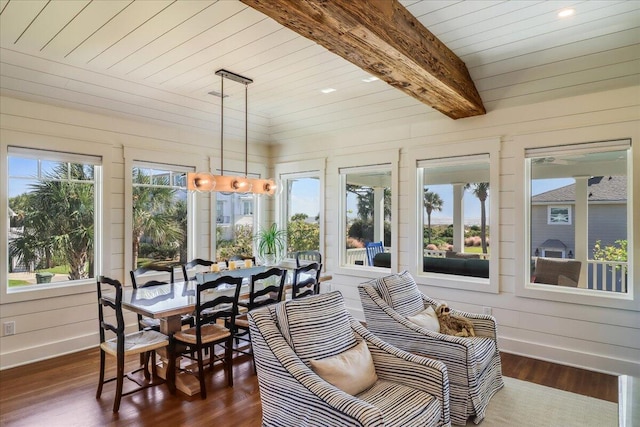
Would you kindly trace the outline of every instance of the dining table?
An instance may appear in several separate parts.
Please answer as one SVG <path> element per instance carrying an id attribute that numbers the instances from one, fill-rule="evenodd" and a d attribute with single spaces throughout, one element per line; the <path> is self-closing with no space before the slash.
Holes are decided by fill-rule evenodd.
<path id="1" fill-rule="evenodd" d="M 123 287 L 122 304 L 123 308 L 141 315 L 159 320 L 161 333 L 171 336 L 182 328 L 182 316 L 195 312 L 197 284 L 213 280 L 224 275 L 244 278 L 241 290 L 241 298 L 248 298 L 250 276 L 264 271 L 272 267 L 262 266 L 251 266 L 253 267 L 202 273 L 196 275 L 196 280 L 184 281 L 139 288 Z M 170 389 L 174 388 L 190 396 L 200 392 L 200 386 L 197 378 L 181 370 L 173 377 L 175 382 L 169 385 Z M 169 354 L 166 348 L 156 350 L 161 359 L 157 368 L 158 376 L 170 382 L 172 376 L 167 376 L 167 370 Z M 208 295 L 212 299 L 225 292 L 233 295 L 233 288 L 216 289 Z M 322 274 L 320 281 L 325 282 L 331 279 L 331 274 Z M 104 298 L 114 300 L 115 295 L 105 293 Z M 285 289 L 290 288 L 290 284 L 286 284 Z M 284 268 L 289 268 L 287 265 L 277 267 Z M 179 361 L 175 364 L 179 366 Z"/>

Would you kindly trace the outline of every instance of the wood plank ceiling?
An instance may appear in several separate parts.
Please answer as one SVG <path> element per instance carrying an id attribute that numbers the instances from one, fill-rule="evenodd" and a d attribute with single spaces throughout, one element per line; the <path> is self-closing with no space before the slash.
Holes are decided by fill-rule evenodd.
<path id="1" fill-rule="evenodd" d="M 262 143 L 289 143 L 310 134 L 339 131 L 356 125 L 383 125 L 386 120 L 443 120 L 443 115 L 382 81 L 371 81 L 370 74 L 237 0 L 176 1 L 172 0 L 28 0 L 0 0 L 0 90 L 3 95 L 216 133 L 219 125 L 219 98 L 207 94 L 221 89 L 215 70 L 224 68 L 254 79 L 249 89 L 250 140 Z M 640 1 L 484 1 L 401 0 L 409 12 L 464 61 L 489 113 L 503 107 L 640 84 Z M 244 128 L 244 87 L 226 85 L 225 131 L 242 135 Z M 575 9 L 575 15 L 562 19 L 556 14 L 565 7 Z M 322 89 L 336 89 L 322 94 Z"/>

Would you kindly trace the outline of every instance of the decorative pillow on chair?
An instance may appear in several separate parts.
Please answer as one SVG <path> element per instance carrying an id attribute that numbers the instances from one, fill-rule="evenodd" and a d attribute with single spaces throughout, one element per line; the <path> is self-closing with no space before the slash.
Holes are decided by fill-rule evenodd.
<path id="1" fill-rule="evenodd" d="M 331 357 L 319 360 L 312 359 L 310 362 L 311 369 L 320 377 L 345 392 L 354 396 L 371 387 L 378 379 L 370 352 L 365 340 L 363 340 L 354 347 L 339 354 Z"/>
<path id="2" fill-rule="evenodd" d="M 428 308 L 412 316 L 406 316 L 407 320 L 420 326 L 426 329 L 436 332 L 440 332 L 440 327 L 439 323 L 438 318 L 432 306 L 429 304 Z"/>
<path id="3" fill-rule="evenodd" d="M 416 283 L 409 272 L 405 271 L 399 274 L 394 274 L 382 277 L 377 280 L 379 294 L 385 301 L 391 307 L 402 316 L 407 316 L 412 315 L 425 309 L 421 294 Z"/>
<path id="4" fill-rule="evenodd" d="M 343 298 L 340 292 L 335 291 L 329 293 L 321 294 L 300 299 L 287 301 L 276 306 L 276 316 L 281 333 L 303 362 L 308 363 L 310 359 L 322 359 L 337 355 L 354 346 L 357 342 L 350 324 L 350 316 L 345 307 Z"/>

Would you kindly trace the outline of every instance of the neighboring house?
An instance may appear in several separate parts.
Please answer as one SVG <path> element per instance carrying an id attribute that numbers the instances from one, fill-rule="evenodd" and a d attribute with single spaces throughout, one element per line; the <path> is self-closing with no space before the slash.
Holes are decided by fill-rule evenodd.
<path id="1" fill-rule="evenodd" d="M 216 204 L 216 226 L 222 230 L 221 239 L 226 240 L 233 239 L 233 229 L 237 226 L 253 226 L 254 201 L 252 195 L 219 195 Z"/>
<path id="2" fill-rule="evenodd" d="M 531 240 L 531 253 L 541 256 L 561 258 L 572 258 L 575 253 L 575 184 L 573 184 L 533 196 L 531 218 L 532 227 Z M 627 233 L 626 205 L 627 201 L 627 176 L 622 176 L 591 177 L 588 182 L 588 201 L 589 205 L 588 220 L 588 254 L 591 259 L 596 241 L 600 239 L 602 246 L 613 245 L 616 240 L 626 239 Z"/>

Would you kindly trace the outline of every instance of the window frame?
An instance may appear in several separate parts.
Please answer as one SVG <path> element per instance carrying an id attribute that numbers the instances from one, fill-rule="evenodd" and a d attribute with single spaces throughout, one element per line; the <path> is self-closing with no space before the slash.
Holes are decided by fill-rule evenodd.
<path id="1" fill-rule="evenodd" d="M 484 155 L 489 155 L 489 180 L 491 195 L 489 201 L 489 208 L 490 216 L 488 225 L 491 232 L 491 252 L 489 262 L 489 279 L 484 278 L 427 272 L 423 272 L 423 259 L 422 238 L 423 234 L 419 229 L 413 236 L 409 246 L 408 256 L 409 262 L 408 269 L 418 284 L 453 289 L 460 289 L 491 293 L 499 293 L 500 285 L 500 248 L 502 243 L 500 239 L 500 198 L 501 194 L 500 183 L 500 161 L 501 139 L 497 137 L 487 139 L 444 144 L 418 148 L 410 150 L 408 154 L 409 176 L 413 186 L 410 190 L 409 224 L 416 228 L 423 224 L 423 168 L 419 166 L 420 161 Z"/>
<path id="2" fill-rule="evenodd" d="M 547 225 L 557 226 L 568 225 L 572 225 L 572 209 L 571 205 L 547 205 Z M 555 222 L 551 221 L 552 213 L 552 209 L 567 209 L 568 215 L 568 222 Z"/>
<path id="3" fill-rule="evenodd" d="M 398 195 L 399 189 L 398 181 L 399 171 L 399 149 L 367 153 L 365 162 L 361 154 L 340 156 L 336 161 L 335 169 L 331 169 L 334 177 L 334 185 L 340 195 L 337 214 L 338 220 L 337 233 L 338 257 L 335 270 L 337 274 L 374 278 L 379 277 L 381 273 L 386 274 L 398 272 L 398 248 L 399 240 L 398 233 L 399 199 Z M 346 253 L 346 209 L 345 186 L 346 182 L 345 175 L 340 171 L 347 170 L 351 172 L 359 167 L 370 169 L 378 165 L 386 167 L 390 166 L 391 172 L 391 259 L 390 268 L 377 267 L 362 265 L 350 265 L 344 264 Z"/>
<path id="4" fill-rule="evenodd" d="M 320 216 L 319 223 L 320 230 L 319 245 L 319 250 L 323 257 L 323 270 L 326 270 L 327 258 L 325 251 L 325 212 L 324 208 L 325 190 L 325 178 L 326 158 L 319 158 L 293 162 L 279 163 L 275 165 L 275 176 L 278 184 L 283 186 L 283 190 L 278 195 L 276 199 L 274 219 L 280 229 L 286 229 L 288 220 L 287 215 L 288 198 L 289 196 L 285 190 L 285 181 L 289 179 L 317 177 L 319 180 L 319 212 Z M 294 261 L 294 258 L 286 258 L 287 261 Z M 288 254 L 288 248 L 284 251 Z"/>
<path id="5" fill-rule="evenodd" d="M 111 240 L 107 235 L 105 239 L 104 224 L 110 223 L 111 202 L 109 197 L 104 197 L 111 193 L 111 180 L 107 178 L 112 176 L 112 148 L 101 144 L 93 144 L 84 140 L 69 139 L 47 135 L 34 135 L 19 131 L 0 129 L 0 170 L 6 171 L 4 176 L 6 184 L 0 185 L 0 197 L 3 201 L 0 208 L 0 227 L 5 230 L 9 230 L 8 211 L 8 146 L 50 152 L 58 151 L 75 155 L 101 158 L 99 176 L 95 177 L 94 191 L 96 196 L 94 236 L 95 265 L 94 277 L 110 270 L 111 260 L 106 254 L 111 254 Z M 4 260 L 5 268 L 0 269 L 0 283 L 2 283 L 0 294 L 0 305 L 18 302 L 82 294 L 95 291 L 95 278 L 58 285 L 52 285 L 24 290 L 10 292 L 8 288 L 8 234 L 4 233 L 0 245 L 0 255 Z M 51 147 L 61 147 L 57 150 L 52 150 Z"/>
<path id="6" fill-rule="evenodd" d="M 169 168 L 174 167 L 182 169 L 192 169 L 196 171 L 204 169 L 198 166 L 202 164 L 198 156 L 177 152 L 161 152 L 152 150 L 124 147 L 124 188 L 124 221 L 125 225 L 124 248 L 124 272 L 134 270 L 132 263 L 132 239 L 133 221 L 132 217 L 133 207 L 133 181 L 132 172 L 134 167 L 141 164 L 163 166 Z M 193 259 L 198 251 L 197 227 L 199 223 L 198 219 L 199 203 L 193 192 L 187 191 L 187 210 L 188 214 L 187 221 L 187 259 Z M 130 274 L 124 274 L 126 284 L 131 284 Z"/>
<path id="7" fill-rule="evenodd" d="M 640 251 L 633 251 L 633 241 L 637 245 L 640 240 L 640 230 L 632 218 L 640 213 L 640 185 L 633 186 L 633 178 L 640 170 L 640 150 L 632 145 L 640 139 L 639 128 L 632 123 L 618 123 L 616 124 L 593 127 L 519 135 L 514 138 L 516 153 L 514 160 L 518 166 L 515 172 L 515 181 L 521 184 L 522 191 L 516 191 L 514 201 L 516 208 L 516 233 L 522 233 L 522 244 L 516 247 L 515 296 L 586 305 L 640 311 L 640 283 L 637 279 L 639 272 L 633 269 L 633 265 L 640 265 Z M 627 228 L 632 231 L 628 234 L 633 240 L 628 246 L 629 282 L 628 293 L 622 294 L 530 283 L 529 270 L 524 266 L 529 255 L 530 235 L 529 231 L 530 217 L 530 177 L 530 168 L 526 167 L 526 150 L 562 148 L 569 145 L 612 141 L 629 140 L 631 144 L 631 153 L 628 157 L 628 181 L 630 185 L 628 192 Z"/>

